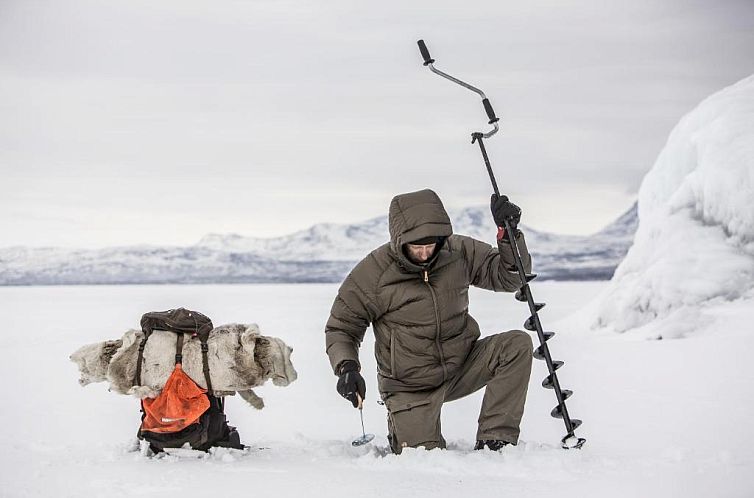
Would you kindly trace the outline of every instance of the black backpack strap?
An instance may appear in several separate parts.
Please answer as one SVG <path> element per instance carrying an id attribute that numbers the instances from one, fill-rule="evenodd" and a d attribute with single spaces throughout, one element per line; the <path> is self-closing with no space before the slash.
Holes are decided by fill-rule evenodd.
<path id="1" fill-rule="evenodd" d="M 143 359 L 144 350 L 148 339 L 151 334 L 152 330 L 148 328 L 142 328 L 144 336 L 141 341 L 139 346 L 135 377 L 134 382 L 134 386 L 141 386 L 141 374 Z"/>
<path id="2" fill-rule="evenodd" d="M 182 354 L 184 339 L 184 333 L 177 333 L 176 353 L 175 358 L 175 364 L 182 364 Z"/>
<path id="3" fill-rule="evenodd" d="M 203 336 L 200 336 L 201 349 L 202 353 L 202 357 L 203 371 L 205 379 L 207 386 L 207 390 L 209 395 L 213 395 L 213 391 L 211 381 L 208 360 L 208 347 L 207 338 Z"/>

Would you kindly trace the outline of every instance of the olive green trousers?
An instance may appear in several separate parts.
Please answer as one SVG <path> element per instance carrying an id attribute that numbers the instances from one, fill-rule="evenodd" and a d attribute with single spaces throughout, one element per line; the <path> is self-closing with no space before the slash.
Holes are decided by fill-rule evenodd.
<path id="1" fill-rule="evenodd" d="M 531 370 L 532 358 L 532 341 L 527 333 L 518 329 L 482 338 L 476 342 L 460 371 L 452 378 L 439 387 L 430 391 L 382 393 L 383 399 L 388 410 L 388 435 L 393 453 L 400 453 L 403 447 L 445 448 L 446 444 L 441 432 L 440 414 L 443 403 L 456 400 L 473 393 L 486 386 L 485 392 L 478 420 L 477 440 L 503 440 L 516 445 L 518 440 Z"/>

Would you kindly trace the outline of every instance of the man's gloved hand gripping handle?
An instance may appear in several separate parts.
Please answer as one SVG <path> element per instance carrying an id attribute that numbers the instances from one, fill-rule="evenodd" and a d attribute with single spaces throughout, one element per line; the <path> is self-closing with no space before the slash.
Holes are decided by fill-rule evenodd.
<path id="1" fill-rule="evenodd" d="M 497 227 L 504 228 L 506 219 L 510 226 L 511 230 L 516 231 L 521 218 L 521 209 L 516 205 L 510 202 L 507 196 L 503 195 L 499 196 L 492 193 L 490 205 L 492 214 Z M 509 234 L 505 233 L 503 236 L 504 240 L 508 238 Z"/>
<path id="2" fill-rule="evenodd" d="M 336 388 L 338 393 L 352 403 L 355 409 L 359 407 L 359 395 L 363 401 L 365 397 L 366 389 L 365 381 L 359 372 L 359 366 L 354 360 L 347 360 L 342 362 L 339 368 L 339 377 Z"/>

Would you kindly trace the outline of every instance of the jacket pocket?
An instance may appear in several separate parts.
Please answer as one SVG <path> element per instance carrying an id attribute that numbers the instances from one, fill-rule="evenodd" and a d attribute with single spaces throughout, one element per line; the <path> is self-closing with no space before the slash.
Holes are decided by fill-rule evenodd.
<path id="1" fill-rule="evenodd" d="M 432 401 L 431 399 L 427 399 L 407 402 L 401 403 L 390 403 L 389 397 L 385 402 L 388 409 L 391 414 L 395 414 L 430 404 Z"/>
<path id="2" fill-rule="evenodd" d="M 377 370 L 380 375 L 387 378 L 393 378 L 392 365 L 391 345 L 388 337 L 388 343 L 378 342 L 375 345 L 375 354 L 377 362 Z"/>
<path id="3" fill-rule="evenodd" d="M 401 453 L 403 447 L 414 447 L 422 445 L 428 448 L 443 446 L 439 429 L 439 412 L 433 417 L 435 411 L 432 406 L 432 399 L 425 399 L 409 401 L 392 399 L 388 397 L 385 402 L 388 409 L 389 425 L 389 442 L 394 453 Z"/>

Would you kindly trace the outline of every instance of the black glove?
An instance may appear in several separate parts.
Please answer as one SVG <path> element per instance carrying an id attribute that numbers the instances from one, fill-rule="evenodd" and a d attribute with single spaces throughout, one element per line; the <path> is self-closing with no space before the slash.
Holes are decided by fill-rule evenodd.
<path id="1" fill-rule="evenodd" d="M 509 201 L 507 196 L 503 195 L 498 197 L 496 194 L 492 194 L 490 206 L 491 206 L 491 211 L 497 227 L 504 227 L 505 225 L 504 221 L 507 220 L 510 226 L 511 230 L 516 231 L 518 223 L 520 222 L 521 216 L 521 209 L 517 206 Z M 505 237 L 509 236 L 506 232 Z"/>
<path id="2" fill-rule="evenodd" d="M 339 366 L 339 377 L 336 388 L 338 393 L 352 403 L 356 409 L 359 405 L 357 394 L 363 399 L 365 398 L 366 387 L 365 382 L 359 371 L 359 366 L 354 360 L 346 360 Z"/>

